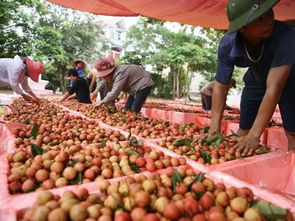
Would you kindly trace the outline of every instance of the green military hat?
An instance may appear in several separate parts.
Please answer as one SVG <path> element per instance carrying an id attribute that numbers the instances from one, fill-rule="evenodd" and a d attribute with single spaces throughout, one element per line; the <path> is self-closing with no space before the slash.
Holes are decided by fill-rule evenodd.
<path id="1" fill-rule="evenodd" d="M 279 2 L 281 0 L 229 0 L 227 7 L 227 15 L 229 22 L 229 27 L 227 33 L 228 34 L 237 31 L 243 27 L 249 24 L 257 19 Z"/>

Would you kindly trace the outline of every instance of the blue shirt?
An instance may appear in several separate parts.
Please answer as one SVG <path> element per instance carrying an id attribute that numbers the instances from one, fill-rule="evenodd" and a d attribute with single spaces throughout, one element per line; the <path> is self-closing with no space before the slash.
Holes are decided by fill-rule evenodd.
<path id="1" fill-rule="evenodd" d="M 268 38 L 264 39 L 264 44 L 261 58 L 256 62 L 252 62 L 247 56 L 241 34 L 238 32 L 223 36 L 218 49 L 218 64 L 216 76 L 217 81 L 223 84 L 229 84 L 231 80 L 234 66 L 243 67 L 249 67 L 243 79 L 246 87 L 252 86 L 266 89 L 266 81 L 270 68 L 293 64 L 288 80 L 285 86 L 284 92 L 288 93 L 295 92 L 295 52 L 295 29 L 287 24 L 277 21 L 275 21 L 274 29 L 272 33 Z"/>
<path id="2" fill-rule="evenodd" d="M 79 69 L 81 68 L 77 69 L 78 77 L 79 77 L 83 78 L 84 76 L 84 71 L 85 73 L 84 69 Z"/>

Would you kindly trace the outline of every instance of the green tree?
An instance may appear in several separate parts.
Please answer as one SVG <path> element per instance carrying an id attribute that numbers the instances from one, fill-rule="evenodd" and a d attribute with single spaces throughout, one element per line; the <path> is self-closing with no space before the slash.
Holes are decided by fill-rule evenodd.
<path id="1" fill-rule="evenodd" d="M 30 55 L 35 59 L 41 61 L 46 64 L 46 71 L 42 78 L 49 80 L 50 84 L 50 89 L 55 89 L 59 86 L 63 91 L 66 89 L 64 77 L 67 70 L 75 59 L 81 59 L 92 65 L 94 59 L 102 55 L 108 49 L 107 44 L 107 40 L 103 37 L 102 28 L 94 23 L 95 17 L 89 14 L 75 11 L 68 9 L 46 2 L 41 2 L 38 0 L 18 0 L 14 1 L 8 0 L 3 0 L 0 3 L 1 12 L 0 10 L 0 57 L 12 57 L 17 54 L 23 56 Z"/>
<path id="2" fill-rule="evenodd" d="M 56 89 L 56 87 L 60 87 L 62 91 L 66 90 L 65 74 L 68 68 L 71 67 L 72 62 L 77 59 L 86 61 L 87 63 L 92 64 L 95 59 L 103 54 L 108 49 L 106 40 L 103 35 L 102 28 L 94 23 L 94 17 L 88 14 L 75 11 L 48 3 L 45 3 L 46 11 L 41 16 L 38 23 L 36 25 L 35 30 L 36 34 L 33 43 L 36 56 L 47 63 L 46 68 L 46 73 L 45 78 L 51 82 L 51 89 Z"/>
<path id="3" fill-rule="evenodd" d="M 173 97 L 177 97 L 186 96 L 190 85 L 193 73 L 198 72 L 206 72 L 210 73 L 215 72 L 216 66 L 216 56 L 214 52 L 215 48 L 211 44 L 213 43 L 205 35 L 201 35 L 196 27 L 185 25 L 179 26 L 176 31 L 169 30 L 166 26 L 166 22 L 150 19 L 142 18 L 139 23 L 131 28 L 127 35 L 126 48 L 125 56 L 121 60 L 130 64 L 135 61 L 143 65 L 151 65 L 155 71 L 158 74 L 168 70 L 168 79 L 167 83 L 172 90 L 170 95 Z"/>
<path id="4" fill-rule="evenodd" d="M 32 50 L 31 46 L 32 34 L 32 22 L 34 22 L 33 13 L 31 13 L 32 9 L 38 14 L 42 9 L 42 4 L 37 0 L 17 0 L 13 1 L 9 0 L 1 0 L 0 3 L 0 55 L 1 58 L 13 57 L 17 54 L 23 56 L 31 54 Z"/>

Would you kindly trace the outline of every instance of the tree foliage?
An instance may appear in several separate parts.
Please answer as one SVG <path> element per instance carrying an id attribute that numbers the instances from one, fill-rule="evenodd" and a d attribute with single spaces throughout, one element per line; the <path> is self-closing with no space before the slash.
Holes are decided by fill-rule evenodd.
<path id="1" fill-rule="evenodd" d="M 199 28 L 191 26 L 185 25 L 178 26 L 175 31 L 171 31 L 171 28 L 166 27 L 168 23 L 152 19 L 142 18 L 136 26 L 132 26 L 127 34 L 127 40 L 125 46 L 126 52 L 121 62 L 130 63 L 135 63 L 146 66 L 152 66 L 153 71 L 159 74 L 167 72 L 168 77 L 166 80 L 168 87 L 172 88 L 170 96 L 177 97 L 186 96 L 193 75 L 198 73 L 207 74 L 208 76 L 212 76 L 216 69 L 216 52 L 217 44 L 215 43 L 218 36 L 213 30 L 209 30 L 201 32 Z M 162 81 L 160 85 L 164 86 Z"/>
<path id="2" fill-rule="evenodd" d="M 75 11 L 57 6 L 47 2 L 43 3 L 38 0 L 19 0 L 15 1 L 7 0 L 2 0 L 0 4 L 1 9 L 0 18 L 0 40 L 1 46 L 0 57 L 12 57 L 17 54 L 21 56 L 31 55 L 34 59 L 41 61 L 46 64 L 46 71 L 42 78 L 49 80 L 50 82 L 49 88 L 54 90 L 58 87 L 65 91 L 65 84 L 64 77 L 67 69 L 75 59 L 83 60 L 92 65 L 94 59 L 105 53 L 108 48 L 107 40 L 103 37 L 102 28 L 94 22 L 94 16 L 84 13 Z"/>
<path id="3" fill-rule="evenodd" d="M 31 40 L 32 36 L 32 27 L 31 23 L 32 15 L 29 10 L 33 8 L 39 13 L 42 9 L 41 5 L 38 0 L 18 0 L 14 1 L 10 0 L 1 0 L 0 3 L 0 57 L 12 57 L 16 54 L 23 56 L 31 53 L 32 49 L 30 45 Z"/>

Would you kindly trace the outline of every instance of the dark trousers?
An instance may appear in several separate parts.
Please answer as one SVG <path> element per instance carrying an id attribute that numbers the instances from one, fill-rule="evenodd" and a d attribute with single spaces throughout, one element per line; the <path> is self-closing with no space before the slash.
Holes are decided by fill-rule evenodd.
<path id="1" fill-rule="evenodd" d="M 212 96 L 208 96 L 202 93 L 201 94 L 201 98 L 202 106 L 204 110 L 211 110 L 212 98 Z"/>
<path id="2" fill-rule="evenodd" d="M 145 101 L 147 97 L 151 92 L 152 88 L 152 86 L 148 87 L 147 87 L 138 91 L 133 95 L 129 95 L 128 99 L 124 108 L 126 110 L 130 110 L 136 112 L 140 112 L 141 108 Z"/>

